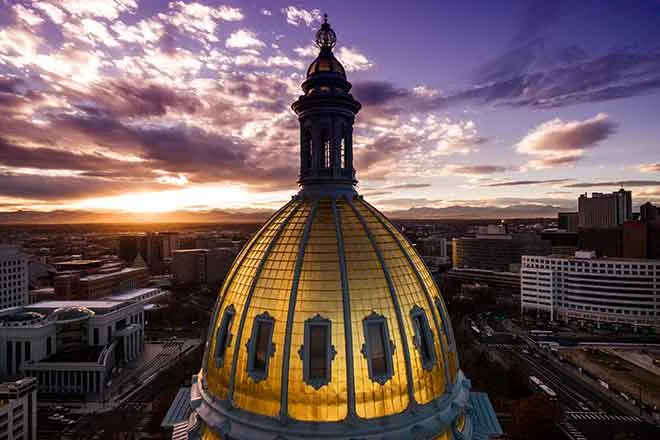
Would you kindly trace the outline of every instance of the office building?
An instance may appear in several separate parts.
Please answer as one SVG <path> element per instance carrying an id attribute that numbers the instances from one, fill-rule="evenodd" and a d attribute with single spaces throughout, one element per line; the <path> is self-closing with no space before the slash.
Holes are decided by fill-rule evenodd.
<path id="1" fill-rule="evenodd" d="M 176 284 L 212 284 L 219 283 L 223 281 L 236 255 L 234 248 L 220 248 L 216 249 L 184 249 L 174 251 L 170 269 Z"/>
<path id="2" fill-rule="evenodd" d="M 631 220 L 625 222 L 622 228 L 622 258 L 633 258 L 642 259 L 647 258 L 648 254 L 647 250 L 648 234 L 647 224 L 643 222 Z"/>
<path id="3" fill-rule="evenodd" d="M 317 33 L 318 58 L 309 66 L 302 94 L 293 105 L 301 126 L 300 193 L 269 219 L 241 252 L 230 272 L 217 303 L 200 372 L 194 376 L 190 392 L 192 412 L 187 431 L 188 439 L 228 439 L 241 440 L 319 438 L 377 440 L 428 438 L 472 440 L 502 433 L 487 395 L 470 392 L 470 382 L 460 370 L 454 337 L 442 296 L 414 247 L 385 216 L 357 195 L 353 156 L 352 131 L 355 116 L 362 106 L 352 97 L 344 68 L 331 51 L 337 38 L 326 20 Z"/>
<path id="4" fill-rule="evenodd" d="M 452 239 L 452 250 L 453 266 L 457 268 L 470 268 L 504 272 L 510 271 L 510 264 L 520 264 L 522 255 L 550 255 L 552 251 L 551 241 L 542 240 L 535 234 L 526 233 L 514 234 L 508 234 L 498 227 L 493 227 L 489 229 L 483 229 L 474 237 L 461 237 Z"/>
<path id="5" fill-rule="evenodd" d="M 577 231 L 579 220 L 579 216 L 578 212 L 558 212 L 558 229 L 564 231 L 572 233 Z"/>
<path id="6" fill-rule="evenodd" d="M 139 257 L 145 261 L 151 273 L 157 274 L 161 274 L 165 272 L 167 268 L 167 264 L 172 256 L 174 251 L 178 249 L 179 243 L 179 234 L 176 232 L 158 232 L 136 235 L 124 235 L 119 238 L 119 247 L 118 252 L 119 258 L 129 265 L 133 265 L 135 260 Z"/>
<path id="7" fill-rule="evenodd" d="M 105 384 L 115 366 L 120 366 L 130 362 L 142 352 L 144 345 L 144 305 L 164 295 L 160 289 L 137 289 L 113 296 L 91 301 L 47 301 L 0 311 L 0 377 L 11 378 L 27 375 L 37 378 L 39 393 L 74 394 L 100 400 L 105 394 Z"/>
<path id="8" fill-rule="evenodd" d="M 509 300 L 516 305 L 520 305 L 520 274 L 515 272 L 503 272 L 479 269 L 459 268 L 453 268 L 446 272 L 446 278 L 450 281 L 462 284 L 477 284 L 487 286 L 492 290 L 493 294 L 505 300 Z"/>
<path id="9" fill-rule="evenodd" d="M 27 377 L 13 382 L 0 383 L 0 439 L 5 440 L 37 440 L 37 384 L 35 379 Z"/>
<path id="10" fill-rule="evenodd" d="M 578 227 L 583 228 L 606 228 L 615 227 L 623 225 L 625 221 L 632 220 L 632 198 L 631 191 L 620 190 L 609 194 L 603 193 L 592 193 L 592 197 L 588 197 L 586 193 L 579 196 L 578 201 Z"/>
<path id="11" fill-rule="evenodd" d="M 588 321 L 653 327 L 660 330 L 660 261 L 653 260 L 597 258 L 593 252 L 577 252 L 574 257 L 545 256 L 523 256 L 521 270 L 521 312 L 543 313 L 551 319 Z"/>
<path id="12" fill-rule="evenodd" d="M 145 287 L 149 281 L 149 274 L 147 268 L 143 266 L 133 267 L 127 267 L 121 262 L 107 262 L 100 260 L 72 260 L 54 264 L 58 271 L 54 278 L 55 297 L 59 299 L 94 299 L 122 292 L 127 290 Z"/>
<path id="13" fill-rule="evenodd" d="M 2 245 L 0 245 L 0 310 L 5 308 L 26 305 L 28 301 L 28 260 L 27 255 L 23 254 L 18 247 Z"/>
<path id="14" fill-rule="evenodd" d="M 640 206 L 640 221 L 644 222 L 656 220 L 659 216 L 658 214 L 660 210 L 659 207 L 655 206 L 650 202 L 646 202 Z"/>

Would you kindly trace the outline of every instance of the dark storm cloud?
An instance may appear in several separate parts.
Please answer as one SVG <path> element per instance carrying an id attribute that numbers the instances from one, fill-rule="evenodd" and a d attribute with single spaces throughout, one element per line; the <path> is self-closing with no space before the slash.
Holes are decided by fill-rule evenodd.
<path id="1" fill-rule="evenodd" d="M 368 82 L 356 83 L 352 89 L 352 93 L 358 101 L 359 101 L 365 106 L 379 106 L 401 98 L 404 98 L 410 96 L 410 91 L 400 88 L 395 87 L 392 83 L 384 81 L 372 81 Z"/>
<path id="2" fill-rule="evenodd" d="M 95 178 L 16 174 L 9 173 L 0 173 L 0 195 L 3 196 L 52 201 L 117 194 L 128 191 L 132 192 L 144 190 L 167 189 L 167 186 L 154 183 L 145 183 L 139 184 L 129 181 L 114 181 Z"/>
<path id="3" fill-rule="evenodd" d="M 496 187 L 517 186 L 534 185 L 545 184 L 564 183 L 573 179 L 548 179 L 546 180 L 521 180 L 515 181 L 499 182 L 482 185 L 488 187 Z"/>
<path id="4" fill-rule="evenodd" d="M 446 170 L 453 174 L 478 175 L 491 174 L 503 172 L 508 170 L 509 168 L 503 166 L 491 165 L 450 165 L 452 164 L 446 166 Z"/>
<path id="5" fill-rule="evenodd" d="M 570 188 L 578 188 L 601 187 L 642 187 L 649 186 L 651 187 L 660 186 L 660 181 L 646 180 L 624 180 L 620 181 L 610 181 L 588 182 L 580 182 L 571 184 L 563 185 L 563 187 Z"/>
<path id="6" fill-rule="evenodd" d="M 115 111 L 123 116 L 160 116 L 165 115 L 168 109 L 177 109 L 189 114 L 195 113 L 201 106 L 201 102 L 196 96 L 177 91 L 162 85 L 155 84 L 141 85 L 137 85 L 123 81 L 119 81 L 112 84 L 108 91 L 110 94 L 105 102 L 107 108 Z"/>
<path id="7" fill-rule="evenodd" d="M 405 184 L 400 184 L 388 186 L 382 188 L 383 190 L 404 189 L 413 189 L 430 187 L 432 185 L 428 183 L 403 183 Z"/>
<path id="8" fill-rule="evenodd" d="M 78 154 L 59 149 L 41 147 L 33 148 L 27 148 L 12 144 L 0 137 L 0 165 L 11 167 L 69 170 L 103 170 L 117 166 L 118 161 L 107 158 L 98 154 Z"/>

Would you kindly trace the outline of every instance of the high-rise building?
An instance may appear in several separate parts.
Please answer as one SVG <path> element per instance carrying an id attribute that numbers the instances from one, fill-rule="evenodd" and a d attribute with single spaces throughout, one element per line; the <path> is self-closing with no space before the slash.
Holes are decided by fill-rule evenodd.
<path id="1" fill-rule="evenodd" d="M 583 228 L 605 228 L 621 226 L 624 222 L 632 219 L 632 196 L 630 191 L 625 191 L 623 188 L 618 191 L 609 194 L 603 193 L 592 193 L 592 197 L 588 197 L 586 193 L 579 196 L 578 201 L 578 227 Z"/>
<path id="2" fill-rule="evenodd" d="M 579 216 L 578 212 L 558 212 L 558 229 L 563 230 L 567 232 L 577 232 L 578 224 L 579 220 Z"/>
<path id="3" fill-rule="evenodd" d="M 170 269 L 176 284 L 201 284 L 206 283 L 206 257 L 209 249 L 184 249 L 174 251 Z"/>
<path id="4" fill-rule="evenodd" d="M 442 295 L 413 246 L 386 217 L 356 193 L 352 137 L 354 118 L 362 106 L 352 97 L 344 68 L 331 52 L 337 38 L 326 20 L 316 35 L 320 54 L 308 68 L 302 94 L 293 105 L 300 124 L 301 143 L 300 192 L 265 223 L 244 248 L 231 269 L 219 296 L 200 372 L 193 377 L 188 439 L 230 438 L 235 440 L 313 438 L 381 440 L 424 438 L 485 438 L 502 432 L 487 395 L 470 392 L 470 382 L 460 370 L 455 340 Z"/>
<path id="5" fill-rule="evenodd" d="M 174 251 L 170 269 L 176 284 L 215 284 L 223 281 L 236 255 L 234 248 L 217 248 L 213 249 L 186 249 Z"/>
<path id="6" fill-rule="evenodd" d="M 5 440 L 37 440 L 37 382 L 35 378 L 28 377 L 12 382 L 0 383 L 0 439 Z"/>
<path id="7" fill-rule="evenodd" d="M 517 234 L 507 234 L 494 229 L 480 231 L 475 237 L 461 237 L 452 239 L 452 252 L 453 266 L 457 268 L 469 268 L 505 272 L 509 271 L 512 264 L 520 264 L 522 255 L 526 254 L 535 255 L 549 255 L 552 251 L 552 245 L 550 241 L 540 239 L 534 234 L 525 233 Z"/>
<path id="8" fill-rule="evenodd" d="M 660 261 L 637 259 L 597 259 L 594 252 L 577 252 L 575 257 L 541 256 L 523 256 L 521 270 L 521 310 L 547 314 L 551 319 L 593 321 L 599 323 L 612 323 L 654 327 L 660 330 L 660 286 L 657 282 L 660 276 Z"/>
<path id="9" fill-rule="evenodd" d="M 26 254 L 22 253 L 18 247 L 12 246 L 0 245 L 0 309 L 25 305 L 28 303 L 28 258 Z"/>
<path id="10" fill-rule="evenodd" d="M 650 202 L 646 202 L 640 206 L 640 220 L 644 222 L 656 220 L 658 218 L 659 208 Z"/>
<path id="11" fill-rule="evenodd" d="M 637 258 L 642 259 L 647 258 L 647 224 L 643 222 L 630 220 L 624 223 L 622 230 L 622 257 L 627 258 Z"/>

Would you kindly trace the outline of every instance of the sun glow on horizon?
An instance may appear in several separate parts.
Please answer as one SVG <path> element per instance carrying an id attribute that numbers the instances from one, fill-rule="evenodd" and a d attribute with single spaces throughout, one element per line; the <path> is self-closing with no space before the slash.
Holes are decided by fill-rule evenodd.
<path id="1" fill-rule="evenodd" d="M 123 211 L 141 213 L 150 213 L 167 212 L 179 210 L 205 210 L 217 208 L 233 209 L 248 207 L 251 198 L 248 190 L 241 186 L 206 186 L 202 187 L 193 187 L 174 190 L 147 192 L 133 193 L 111 196 L 85 199 L 74 203 L 69 207 L 76 209 L 101 210 L 108 211 Z"/>

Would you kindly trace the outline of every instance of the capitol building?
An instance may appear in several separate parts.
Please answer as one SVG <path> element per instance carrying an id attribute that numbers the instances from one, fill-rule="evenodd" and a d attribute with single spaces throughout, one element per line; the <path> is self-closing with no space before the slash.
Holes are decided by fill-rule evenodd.
<path id="1" fill-rule="evenodd" d="M 182 438 L 247 440 L 344 439 L 386 440 L 401 439 L 485 439 L 502 433 L 487 395 L 471 391 L 470 381 L 461 372 L 451 323 L 440 291 L 415 249 L 390 221 L 357 193 L 353 154 L 353 126 L 361 105 L 350 93 L 351 85 L 341 64 L 332 53 L 337 37 L 326 20 L 315 36 L 320 53 L 308 68 L 300 97 L 291 105 L 300 122 L 300 191 L 262 226 L 238 255 L 217 298 L 201 370 L 194 376 L 190 396 L 191 413 Z"/>

